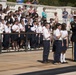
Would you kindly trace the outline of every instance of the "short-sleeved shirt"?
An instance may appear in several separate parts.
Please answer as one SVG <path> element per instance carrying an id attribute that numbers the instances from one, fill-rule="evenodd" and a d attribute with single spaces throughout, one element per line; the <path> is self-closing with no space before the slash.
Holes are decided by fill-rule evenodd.
<path id="1" fill-rule="evenodd" d="M 62 12 L 63 16 L 61 17 L 66 18 L 68 17 L 68 12 L 66 11 L 64 11 Z"/>
<path id="2" fill-rule="evenodd" d="M 67 37 L 65 37 L 69 35 L 68 34 L 67 30 L 61 30 L 62 37 L 63 39 L 67 39 Z"/>
<path id="3" fill-rule="evenodd" d="M 11 27 L 8 27 L 6 24 L 4 28 L 5 33 L 11 33 Z"/>
<path id="4" fill-rule="evenodd" d="M 54 32 L 54 39 L 56 40 L 62 40 L 61 36 L 59 39 L 56 37 L 59 36 L 60 36 L 61 32 L 59 29 L 56 29 Z"/>
<path id="5" fill-rule="evenodd" d="M 21 31 L 20 30 L 20 27 L 17 25 L 13 25 L 12 28 L 13 31 L 17 32 Z M 17 31 L 15 31 L 15 30 L 16 30 Z"/>
<path id="6" fill-rule="evenodd" d="M 50 35 L 51 37 L 50 31 L 45 27 L 43 31 L 43 40 L 50 40 Z"/>
<path id="7" fill-rule="evenodd" d="M 47 18 L 47 14 L 44 12 L 42 12 L 42 16 L 43 18 Z"/>
<path id="8" fill-rule="evenodd" d="M 20 29 L 21 31 L 25 31 L 25 25 L 20 24 Z"/>

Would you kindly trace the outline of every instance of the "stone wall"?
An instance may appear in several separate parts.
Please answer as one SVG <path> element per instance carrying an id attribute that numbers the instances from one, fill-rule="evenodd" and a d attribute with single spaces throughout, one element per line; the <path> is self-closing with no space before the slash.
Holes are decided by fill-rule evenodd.
<path id="1" fill-rule="evenodd" d="M 33 4 L 29 5 L 23 3 L 19 3 L 7 2 L 2 2 L 4 3 L 0 2 L 2 5 L 3 3 L 3 7 L 6 7 L 7 5 L 11 7 L 9 8 L 14 11 L 18 9 L 19 5 L 21 8 L 23 5 L 32 6 L 35 8 L 37 8 L 37 11 L 40 17 L 42 12 L 43 7 L 47 8 L 46 9 L 47 17 L 48 22 L 50 18 L 54 18 L 54 12 L 57 12 L 58 13 L 59 21 L 62 22 L 62 12 L 64 8 L 66 8 L 66 9 L 70 15 L 71 11 L 76 10 L 76 8 L 75 7 L 57 7 L 53 6 L 39 5 L 31 5 Z M 2 1 L 3 1 L 4 0 L 2 0 Z"/>

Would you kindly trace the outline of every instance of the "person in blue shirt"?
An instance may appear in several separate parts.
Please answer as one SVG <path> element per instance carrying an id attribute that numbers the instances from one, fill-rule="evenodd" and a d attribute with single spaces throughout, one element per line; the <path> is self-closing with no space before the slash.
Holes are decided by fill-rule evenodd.
<path id="1" fill-rule="evenodd" d="M 45 11 L 46 9 L 47 8 L 43 8 L 42 17 L 42 22 L 45 23 L 43 22 L 47 21 L 47 15 Z"/>
<path id="2" fill-rule="evenodd" d="M 17 3 L 23 3 L 25 1 L 23 0 L 16 0 Z"/>
<path id="3" fill-rule="evenodd" d="M 33 4 L 39 4 L 39 1 L 37 0 L 33 0 L 32 3 Z"/>
<path id="4" fill-rule="evenodd" d="M 68 13 L 66 10 L 66 8 L 64 8 L 64 11 L 62 13 L 63 23 L 67 23 Z"/>
<path id="5" fill-rule="evenodd" d="M 43 8 L 42 17 L 43 18 L 47 18 L 47 15 L 45 11 L 47 9 Z"/>

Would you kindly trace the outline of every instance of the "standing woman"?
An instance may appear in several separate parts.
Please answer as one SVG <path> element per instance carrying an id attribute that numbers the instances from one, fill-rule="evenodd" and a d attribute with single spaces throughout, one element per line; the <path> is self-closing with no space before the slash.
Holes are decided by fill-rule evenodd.
<path id="1" fill-rule="evenodd" d="M 23 33 L 25 33 L 25 27 L 24 22 L 21 18 L 20 25 L 20 33 L 21 33 L 23 34 L 20 34 L 20 40 L 21 40 L 20 44 L 20 48 L 22 48 L 24 40 L 24 34 Z"/>
<path id="2" fill-rule="evenodd" d="M 60 59 L 61 63 L 66 63 L 65 56 L 66 51 L 68 46 L 68 33 L 66 29 L 66 24 L 64 22 L 62 25 L 61 35 L 62 33 L 62 45 L 61 58 Z"/>
<path id="3" fill-rule="evenodd" d="M 62 49 L 62 40 L 61 35 L 62 37 L 61 32 L 61 25 L 62 24 L 58 23 L 56 25 L 56 30 L 54 30 L 54 34 L 53 32 L 54 38 L 53 48 L 54 54 L 54 64 L 59 64 L 60 62 L 60 57 Z"/>
<path id="4" fill-rule="evenodd" d="M 44 46 L 43 55 L 43 63 L 47 63 L 48 62 L 48 58 L 50 49 L 50 41 L 51 37 L 49 27 L 50 29 L 50 25 L 47 23 L 46 22 L 45 27 L 43 31 L 43 48 Z"/>
<path id="5" fill-rule="evenodd" d="M 15 21 L 13 26 L 12 27 L 12 31 L 14 34 L 12 36 L 12 40 L 13 44 L 12 42 L 13 48 L 13 49 L 17 50 L 16 49 L 18 50 L 18 40 L 19 34 L 18 34 L 20 31 L 19 22 L 17 21 Z"/>

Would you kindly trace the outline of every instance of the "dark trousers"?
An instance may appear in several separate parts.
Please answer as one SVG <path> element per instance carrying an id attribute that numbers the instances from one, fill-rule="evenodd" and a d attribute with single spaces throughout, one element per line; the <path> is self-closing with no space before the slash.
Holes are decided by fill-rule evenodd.
<path id="1" fill-rule="evenodd" d="M 31 38 L 30 42 L 31 48 L 36 48 L 36 34 L 31 34 Z M 34 33 L 34 32 L 33 31 L 33 33 Z"/>
<path id="2" fill-rule="evenodd" d="M 4 48 L 9 48 L 9 41 L 10 35 L 8 34 L 4 34 L 3 43 Z"/>
<path id="3" fill-rule="evenodd" d="M 36 47 L 42 47 L 43 45 L 43 35 L 41 34 L 39 35 L 37 35 L 36 38 Z M 39 38 L 39 36 L 40 36 L 40 37 Z"/>
<path id="4" fill-rule="evenodd" d="M 76 42 L 74 42 L 74 59 L 76 62 Z"/>
<path id="5" fill-rule="evenodd" d="M 43 61 L 48 61 L 48 59 L 50 48 L 50 40 L 44 40 L 43 43 L 44 50 L 43 51 Z"/>
<path id="6" fill-rule="evenodd" d="M 55 43 L 55 47 L 54 56 L 54 62 L 60 62 L 60 57 L 62 49 L 62 41 L 58 40 L 54 40 L 56 41 L 53 43 Z"/>

